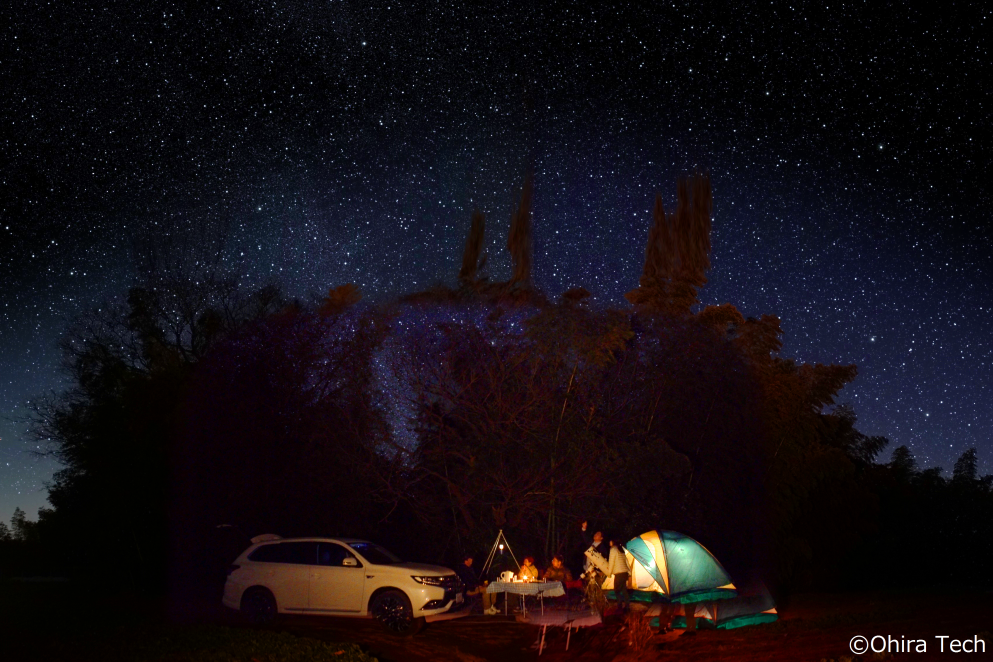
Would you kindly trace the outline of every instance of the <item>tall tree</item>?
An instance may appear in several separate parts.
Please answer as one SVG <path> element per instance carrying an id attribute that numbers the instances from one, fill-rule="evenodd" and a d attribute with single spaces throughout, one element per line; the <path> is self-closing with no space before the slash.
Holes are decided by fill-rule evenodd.
<path id="1" fill-rule="evenodd" d="M 537 354 L 553 374 L 557 374 L 555 387 L 562 402 L 554 437 L 549 449 L 550 480 L 548 486 L 548 511 L 544 545 L 545 557 L 550 558 L 560 546 L 561 529 L 558 523 L 561 497 L 556 485 L 554 469 L 562 455 L 578 451 L 563 434 L 563 428 L 569 408 L 591 406 L 587 426 L 594 420 L 597 397 L 594 392 L 603 372 L 611 365 L 633 335 L 628 317 L 617 311 L 592 309 L 588 304 L 589 292 L 582 288 L 575 288 L 564 293 L 557 305 L 545 307 L 524 321 L 526 347 Z"/>
<path id="2" fill-rule="evenodd" d="M 512 209 L 510 229 L 508 235 L 507 247 L 512 259 L 512 273 L 509 283 L 511 288 L 521 288 L 530 289 L 532 284 L 533 241 L 532 234 L 532 213 L 533 175 L 529 173 L 526 177 L 522 188 L 519 200 Z"/>
<path id="3" fill-rule="evenodd" d="M 13 539 L 20 541 L 26 542 L 33 539 L 36 531 L 36 523 L 27 519 L 25 511 L 16 506 L 11 519 L 11 530 Z"/>
<path id="4" fill-rule="evenodd" d="M 897 478 L 905 481 L 908 480 L 918 472 L 917 461 L 907 446 L 900 446 L 894 450 L 888 466 Z"/>
<path id="5" fill-rule="evenodd" d="M 544 296 L 533 287 L 533 220 L 532 216 L 533 176 L 529 173 L 525 178 L 519 196 L 512 202 L 510 224 L 506 246 L 511 258 L 511 273 L 508 280 L 500 282 L 490 282 L 484 272 L 487 260 L 485 249 L 485 216 L 479 209 L 474 210 L 469 231 L 464 246 L 457 281 L 457 289 L 441 284 L 422 291 L 402 295 L 399 300 L 403 304 L 448 305 L 458 301 L 483 301 L 493 304 L 532 305 L 540 306 L 548 303 Z"/>
<path id="6" fill-rule="evenodd" d="M 475 291 L 481 279 L 481 272 L 485 265 L 486 255 L 484 250 L 485 240 L 485 216 L 479 209 L 475 209 L 472 215 L 470 229 L 466 241 L 463 253 L 461 266 L 458 276 L 459 281 L 463 288 Z"/>
<path id="7" fill-rule="evenodd" d="M 386 330 L 375 310 L 358 306 L 359 292 L 353 285 L 332 288 L 315 310 L 293 305 L 241 329 L 216 347 L 194 372 L 180 412 L 177 437 L 170 458 L 172 468 L 171 534 L 176 552 L 173 561 L 174 579 L 188 589 L 223 577 L 223 565 L 231 560 L 212 558 L 219 566 L 203 563 L 204 551 L 219 525 L 235 526 L 249 536 L 268 531 L 286 535 L 318 533 L 378 537 L 376 525 L 387 513 L 377 507 L 374 465 L 388 432 L 375 379 L 375 359 Z"/>
<path id="8" fill-rule="evenodd" d="M 708 282 L 705 275 L 710 266 L 709 260 L 712 205 L 712 194 L 709 176 L 698 173 L 688 177 L 680 178 L 677 183 L 677 206 L 672 214 L 667 213 L 662 202 L 661 194 L 657 194 L 653 210 L 653 220 L 646 247 L 643 271 L 638 287 L 624 295 L 632 304 L 675 315 L 688 315 L 692 306 L 696 303 L 698 290 Z"/>
<path id="9" fill-rule="evenodd" d="M 617 341 L 588 336 L 585 342 L 577 337 L 590 332 L 596 322 L 563 310 L 538 312 L 538 318 L 529 320 L 517 312 L 505 317 L 497 309 L 463 323 L 439 323 L 409 335 L 397 356 L 396 374 L 409 386 L 418 439 L 413 448 L 397 444 L 394 449 L 407 471 L 395 473 L 395 494 L 416 504 L 417 515 L 433 527 L 452 531 L 453 542 L 471 540 L 481 544 L 501 527 L 527 540 L 533 549 L 558 550 L 553 511 L 560 502 L 591 500 L 598 490 L 596 465 L 604 450 L 598 440 L 598 412 L 587 397 L 592 380 L 584 373 L 601 369 L 590 360 L 597 352 L 605 362 L 613 342 L 623 343 L 623 332 L 610 333 Z M 571 327 L 571 339 L 560 333 Z M 608 320 L 603 331 L 615 323 Z"/>
<path id="10" fill-rule="evenodd" d="M 66 391 L 37 405 L 34 434 L 62 464 L 49 488 L 49 502 L 56 508 L 50 519 L 57 542 L 69 551 L 70 572 L 98 572 L 143 586 L 164 579 L 166 536 L 166 506 L 169 493 L 169 448 L 174 435 L 177 413 L 194 367 L 214 345 L 240 325 L 273 312 L 280 296 L 270 287 L 254 293 L 241 293 L 233 283 L 220 279 L 199 280 L 155 278 L 154 285 L 130 289 L 126 302 L 104 306 L 75 320 L 62 342 L 64 361 L 72 386 Z M 128 550 L 123 562 L 118 554 L 108 554 L 108 549 Z"/>
<path id="11" fill-rule="evenodd" d="M 964 482 L 974 482 L 977 478 L 977 452 L 975 448 L 970 448 L 961 455 L 956 461 L 953 468 L 953 480 Z"/>

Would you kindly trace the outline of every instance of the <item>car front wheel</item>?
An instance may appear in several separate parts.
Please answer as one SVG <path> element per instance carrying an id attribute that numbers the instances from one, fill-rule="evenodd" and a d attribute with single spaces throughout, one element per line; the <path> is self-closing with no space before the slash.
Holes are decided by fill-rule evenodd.
<path id="1" fill-rule="evenodd" d="M 246 591 L 242 598 L 241 605 L 241 611 L 250 622 L 257 625 L 262 625 L 270 623 L 275 619 L 278 611 L 275 599 L 268 590 L 260 587 L 256 587 Z"/>
<path id="2" fill-rule="evenodd" d="M 413 611 L 409 600 L 403 592 L 396 590 L 389 590 L 377 595 L 370 606 L 370 611 L 373 617 L 385 628 L 392 633 L 402 635 L 414 635 L 423 627 L 424 618 L 413 618 Z"/>

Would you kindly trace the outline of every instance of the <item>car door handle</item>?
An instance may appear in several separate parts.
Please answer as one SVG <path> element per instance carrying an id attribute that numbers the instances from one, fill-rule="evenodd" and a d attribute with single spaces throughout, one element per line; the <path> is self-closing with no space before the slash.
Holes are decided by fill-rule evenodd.
<path id="1" fill-rule="evenodd" d="M 367 579 L 371 579 L 375 577 L 374 575 L 366 575 L 366 576 Z"/>

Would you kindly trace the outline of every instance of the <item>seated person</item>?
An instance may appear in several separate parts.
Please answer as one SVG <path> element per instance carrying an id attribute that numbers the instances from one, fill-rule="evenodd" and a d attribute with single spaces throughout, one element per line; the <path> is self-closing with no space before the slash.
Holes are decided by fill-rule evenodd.
<path id="1" fill-rule="evenodd" d="M 563 563 L 563 558 L 560 554 L 556 554 L 553 558 L 550 567 L 545 571 L 544 578 L 545 581 L 559 581 L 565 586 L 567 582 L 573 582 L 573 577 L 571 572 Z"/>
<path id="2" fill-rule="evenodd" d="M 487 593 L 486 588 L 487 582 L 481 582 L 472 567 L 473 561 L 472 555 L 465 557 L 464 561 L 454 570 L 462 582 L 464 587 L 466 596 L 481 595 L 483 610 L 485 614 L 492 615 L 496 614 L 497 610 L 494 603 L 496 598 L 497 593 Z"/>
<path id="3" fill-rule="evenodd" d="M 534 563 L 534 558 L 530 556 L 524 557 L 524 559 L 519 572 L 519 576 L 522 580 L 529 581 L 537 581 L 540 573 Z"/>
<path id="4" fill-rule="evenodd" d="M 517 575 L 520 580 L 533 582 L 539 580 L 540 573 L 534 562 L 533 556 L 526 556 L 523 560 L 519 568 Z M 508 597 L 508 604 L 513 606 L 513 611 L 518 614 L 523 608 L 523 595 L 512 595 Z"/>

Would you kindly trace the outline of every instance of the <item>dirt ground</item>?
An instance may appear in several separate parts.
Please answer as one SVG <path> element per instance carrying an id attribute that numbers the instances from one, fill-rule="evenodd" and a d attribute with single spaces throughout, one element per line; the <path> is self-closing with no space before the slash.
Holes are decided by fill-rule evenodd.
<path id="1" fill-rule="evenodd" d="M 692 636 L 678 636 L 681 631 L 651 638 L 640 651 L 629 646 L 629 624 L 621 616 L 609 614 L 603 626 L 573 631 L 568 652 L 565 633 L 561 628 L 548 628 L 542 661 L 665 661 L 741 660 L 745 661 L 898 660 L 960 659 L 963 653 L 946 652 L 940 653 L 938 634 L 961 640 L 978 636 L 985 640 L 986 654 L 967 655 L 966 659 L 993 659 L 993 593 L 919 592 L 892 592 L 797 595 L 780 608 L 779 622 L 727 631 L 701 630 Z M 83 660 L 100 659 L 94 652 L 113 638 L 140 637 L 150 631 L 177 631 L 206 624 L 245 627 L 235 614 L 212 602 L 186 605 L 167 618 L 161 604 L 122 595 L 97 598 L 92 593 L 67 586 L 0 584 L 0 660 Z M 472 616 L 429 624 L 414 637 L 389 637 L 371 620 L 328 617 L 283 617 L 271 628 L 326 642 L 355 642 L 383 662 L 455 661 L 459 662 L 496 661 L 525 662 L 539 659 L 535 644 L 541 631 L 538 627 L 501 616 Z M 927 651 L 853 656 L 848 643 L 855 635 L 892 637 L 894 641 L 924 639 Z"/>
<path id="2" fill-rule="evenodd" d="M 973 657 L 993 659 L 993 594 L 930 593 L 926 594 L 893 593 L 811 594 L 795 596 L 782 611 L 779 622 L 731 630 L 700 630 L 693 636 L 679 636 L 681 631 L 654 637 L 642 651 L 632 651 L 622 617 L 609 615 L 602 627 L 573 631 L 567 652 L 564 630 L 548 628 L 542 661 L 666 660 L 811 661 L 854 659 L 926 660 L 931 659 L 954 659 L 960 656 L 948 651 L 950 639 L 945 639 L 945 653 L 940 653 L 937 634 L 964 640 L 979 635 L 986 640 L 987 652 Z M 383 636 L 373 623 L 316 618 L 287 621 L 283 626 L 298 634 L 333 641 L 358 641 L 383 662 L 454 660 L 465 662 L 484 660 L 521 662 L 540 659 L 532 646 L 541 632 L 537 627 L 502 617 L 469 616 L 461 619 L 429 624 L 418 636 L 401 640 Z M 890 655 L 874 655 L 871 650 L 857 658 L 849 648 L 849 641 L 856 635 L 925 640 L 927 652 L 895 652 Z M 890 644 L 892 650 L 898 650 L 900 644 Z M 876 638 L 877 649 L 884 642 Z"/>

